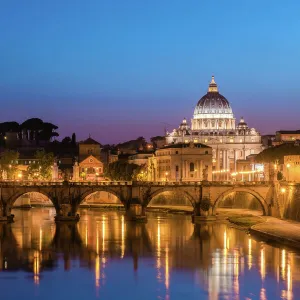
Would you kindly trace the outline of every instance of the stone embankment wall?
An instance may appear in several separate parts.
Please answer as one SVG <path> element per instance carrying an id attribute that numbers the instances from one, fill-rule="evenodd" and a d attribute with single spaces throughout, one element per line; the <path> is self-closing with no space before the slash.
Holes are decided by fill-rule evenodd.
<path id="1" fill-rule="evenodd" d="M 285 187 L 280 189 L 278 193 L 279 204 L 283 218 L 300 222 L 300 184 L 290 184 Z"/>

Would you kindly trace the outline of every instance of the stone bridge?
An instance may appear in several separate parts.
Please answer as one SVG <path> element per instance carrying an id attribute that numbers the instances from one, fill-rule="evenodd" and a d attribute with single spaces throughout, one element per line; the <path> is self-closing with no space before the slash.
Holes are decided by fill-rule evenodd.
<path id="1" fill-rule="evenodd" d="M 125 207 L 127 219 L 140 221 L 146 219 L 145 209 L 154 197 L 164 192 L 180 192 L 186 195 L 194 208 L 194 219 L 205 218 L 211 218 L 215 215 L 219 202 L 232 192 L 243 192 L 251 194 L 258 200 L 261 205 L 264 215 L 269 215 L 277 217 L 281 217 L 280 204 L 280 191 L 284 188 L 277 183 L 271 182 L 246 182 L 242 183 L 220 182 L 133 182 L 97 182 L 93 183 L 81 182 L 0 182 L 0 220 L 12 220 L 13 218 L 11 211 L 15 201 L 21 196 L 27 193 L 34 192 L 40 193 L 48 197 L 53 204 L 56 210 L 56 221 L 75 221 L 79 219 L 78 212 L 79 205 L 83 202 L 86 197 L 98 191 L 104 191 L 115 195 Z"/>

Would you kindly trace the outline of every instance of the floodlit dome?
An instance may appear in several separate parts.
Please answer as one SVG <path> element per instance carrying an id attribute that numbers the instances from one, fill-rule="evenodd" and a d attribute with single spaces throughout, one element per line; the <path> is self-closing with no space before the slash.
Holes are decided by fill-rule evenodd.
<path id="1" fill-rule="evenodd" d="M 218 92 L 218 88 L 213 75 L 209 86 L 207 94 L 202 97 L 198 102 L 196 107 L 194 111 L 194 119 L 212 118 L 216 117 L 217 118 L 233 118 L 233 113 L 230 105 L 227 99 L 222 95 Z"/>

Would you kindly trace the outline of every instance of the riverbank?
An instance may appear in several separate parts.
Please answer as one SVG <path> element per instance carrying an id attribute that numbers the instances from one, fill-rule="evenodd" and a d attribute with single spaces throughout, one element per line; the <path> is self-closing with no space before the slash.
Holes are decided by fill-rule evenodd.
<path id="1" fill-rule="evenodd" d="M 250 234 L 263 240 L 268 243 L 274 243 L 282 245 L 286 245 L 288 247 L 300 249 L 300 223 L 295 221 L 283 220 L 276 218 L 267 216 L 242 215 L 238 216 L 230 216 L 226 219 L 231 223 L 237 228 L 243 230 L 247 230 Z"/>
<path id="2" fill-rule="evenodd" d="M 265 220 L 265 222 L 254 225 L 249 229 L 249 233 L 254 236 L 259 237 L 269 242 L 273 242 L 285 245 L 289 247 L 300 249 L 300 223 L 298 222 L 283 220 L 271 217 L 263 217 Z"/>

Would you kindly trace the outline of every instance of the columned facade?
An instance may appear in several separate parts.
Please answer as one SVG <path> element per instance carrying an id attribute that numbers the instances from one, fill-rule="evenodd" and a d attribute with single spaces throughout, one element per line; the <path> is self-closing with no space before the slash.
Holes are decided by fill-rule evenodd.
<path id="1" fill-rule="evenodd" d="M 236 172 L 236 161 L 242 159 L 246 159 L 246 157 L 252 154 L 256 154 L 262 151 L 261 136 L 255 129 L 249 127 L 242 117 L 237 125 L 232 109 L 227 99 L 219 93 L 217 85 L 213 76 L 209 86 L 208 91 L 198 102 L 195 108 L 190 127 L 186 119 L 183 120 L 179 127 L 166 135 L 167 144 L 188 143 L 192 142 L 206 144 L 212 148 L 213 180 L 226 180 L 230 179 L 232 173 Z"/>

